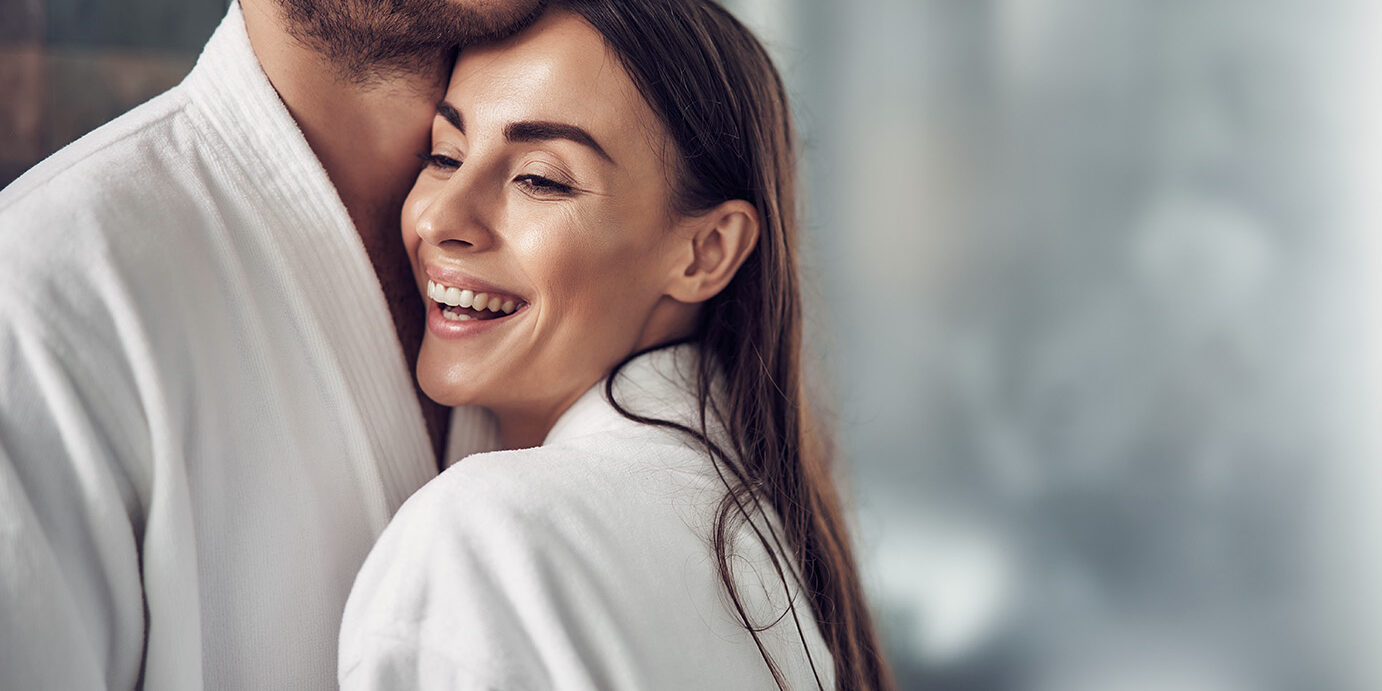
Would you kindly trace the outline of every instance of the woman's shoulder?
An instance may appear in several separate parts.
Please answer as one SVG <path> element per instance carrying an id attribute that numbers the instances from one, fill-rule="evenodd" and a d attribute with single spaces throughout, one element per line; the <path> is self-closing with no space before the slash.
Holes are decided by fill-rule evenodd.
<path id="1" fill-rule="evenodd" d="M 432 683 L 443 686 L 462 678 L 504 688 L 710 688 L 730 686 L 772 687 L 757 648 L 727 603 L 712 542 L 714 516 L 726 492 L 715 476 L 669 464 L 639 461 L 658 440 L 633 440 L 612 432 L 529 449 L 476 454 L 458 462 L 407 501 L 369 556 L 353 590 L 342 627 L 341 661 L 344 686 L 404 675 L 414 687 L 426 668 L 437 671 Z M 734 531 L 735 574 L 746 610 L 759 627 L 781 619 L 787 599 L 777 586 L 773 562 L 741 524 Z M 790 617 L 762 632 L 764 645 L 798 677 L 805 668 L 797 658 L 798 635 Z M 813 619 L 805 608 L 801 622 L 820 653 Z M 517 670 L 541 670 L 554 678 L 528 678 Z"/>
<path id="2" fill-rule="evenodd" d="M 403 504 L 378 541 L 369 559 L 390 563 L 395 570 L 434 574 L 445 571 L 485 571 L 493 577 L 468 579 L 472 582 L 506 587 L 522 584 L 545 587 L 549 584 L 511 578 L 516 573 L 574 569 L 592 578 L 619 578 L 624 575 L 606 565 L 640 561 L 654 567 L 704 553 L 714 507 L 725 494 L 684 458 L 669 460 L 667 456 L 695 455 L 683 447 L 655 449 L 656 441 L 634 441 L 614 435 L 594 435 L 553 445 L 476 454 L 459 461 L 418 490 Z"/>
<path id="3" fill-rule="evenodd" d="M 529 470 L 553 454 L 540 448 L 479 454 L 465 458 L 419 489 L 406 501 L 382 533 L 357 576 L 343 616 L 340 643 L 340 681 L 343 688 L 552 688 L 552 680 L 536 676 L 544 669 L 548 637 L 562 631 L 556 622 L 543 622 L 547 612 L 559 612 L 565 586 L 558 572 L 571 568 L 572 553 L 559 529 L 564 493 L 553 494 L 561 485 Z"/>
<path id="4" fill-rule="evenodd" d="M 571 683 L 583 676 L 591 688 L 639 688 L 646 660 L 675 660 L 675 652 L 665 645 L 669 631 L 691 632 L 722 609 L 706 527 L 715 496 L 699 496 L 704 483 L 690 474 L 641 470 L 622 455 L 595 450 L 583 444 L 561 444 L 530 449 L 479 454 L 460 461 L 409 498 L 385 531 L 358 576 L 343 620 L 341 646 L 342 680 L 416 673 L 417 658 L 431 655 L 436 667 L 454 675 L 458 666 L 478 679 L 499 680 L 501 687 L 554 687 L 549 679 L 513 678 L 516 669 L 545 670 Z M 730 626 L 708 638 L 712 643 L 734 633 Z"/>
<path id="5" fill-rule="evenodd" d="M 587 543 L 592 535 L 602 535 L 601 544 L 608 551 L 693 548 L 691 542 L 667 541 L 666 536 L 690 532 L 702 538 L 703 527 L 723 493 L 706 459 L 688 446 L 660 436 L 610 432 L 532 448 L 475 454 L 459 461 L 418 491 L 405 505 L 393 523 L 415 523 L 452 534 L 451 538 L 475 544 L 501 540 L 511 549 L 527 548 L 547 554 L 578 532 Z M 587 552 L 572 557 L 592 558 Z"/>

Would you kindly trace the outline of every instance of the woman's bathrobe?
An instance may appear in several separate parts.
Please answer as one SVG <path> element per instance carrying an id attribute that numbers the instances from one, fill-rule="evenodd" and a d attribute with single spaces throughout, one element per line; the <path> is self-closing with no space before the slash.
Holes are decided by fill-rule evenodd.
<path id="1" fill-rule="evenodd" d="M 579 398 L 560 418 L 540 447 L 472 455 L 454 465 L 407 501 L 366 560 L 346 607 L 341 638 L 340 681 L 345 689 L 719 689 L 777 688 L 757 647 L 736 616 L 720 579 L 710 541 L 712 521 L 725 489 L 706 451 L 680 433 L 630 421 L 609 405 L 602 382 Z M 632 411 L 696 425 L 696 399 L 690 384 L 697 351 L 685 345 L 646 354 L 625 367 L 616 380 L 615 399 Z M 809 606 L 790 576 L 792 559 L 783 559 L 796 599 L 798 628 L 790 613 L 759 636 L 792 689 L 818 687 L 802 641 L 808 642 L 822 686 L 834 689 L 833 667 Z M 785 611 L 786 591 L 751 530 L 737 530 L 735 577 L 755 624 L 769 624 Z"/>

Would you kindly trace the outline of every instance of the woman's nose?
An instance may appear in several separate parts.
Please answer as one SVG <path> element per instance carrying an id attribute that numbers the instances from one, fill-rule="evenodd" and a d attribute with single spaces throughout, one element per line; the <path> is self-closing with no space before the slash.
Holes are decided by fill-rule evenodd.
<path id="1" fill-rule="evenodd" d="M 410 199 L 410 203 L 417 203 L 414 230 L 424 242 L 439 247 L 468 251 L 482 251 L 493 245 L 494 233 L 490 221 L 495 215 L 493 209 L 497 196 L 494 192 L 483 189 L 477 176 L 463 167 L 417 199 Z"/>

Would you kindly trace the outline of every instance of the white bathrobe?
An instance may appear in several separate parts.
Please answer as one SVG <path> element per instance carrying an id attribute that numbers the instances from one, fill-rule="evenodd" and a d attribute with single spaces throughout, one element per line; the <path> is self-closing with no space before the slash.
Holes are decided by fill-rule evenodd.
<path id="1" fill-rule="evenodd" d="M 603 383 L 583 395 L 558 421 L 540 447 L 475 455 L 458 462 L 414 495 L 401 509 L 367 559 L 350 596 L 342 626 L 340 679 L 344 689 L 776 689 L 765 661 L 729 605 L 710 544 L 711 524 L 725 490 L 706 452 L 678 433 L 627 420 L 605 400 Z M 695 424 L 696 401 L 690 385 L 696 350 L 690 345 L 648 354 L 631 363 L 616 381 L 616 401 L 639 413 Z M 834 689 L 833 665 L 807 602 L 791 579 L 801 633 L 789 613 L 760 636 L 792 689 L 818 688 L 802 642 L 809 644 L 823 688 Z M 786 593 L 763 549 L 747 529 L 737 530 L 735 572 L 740 591 L 755 623 L 768 625 L 785 612 Z"/>
<path id="2" fill-rule="evenodd" d="M 53 155 L 0 193 L 0 689 L 158 689 L 301 689 L 334 687 L 339 622 L 351 582 L 376 536 L 402 501 L 437 472 L 423 421 L 382 291 L 345 208 L 251 51 L 239 6 L 234 4 L 184 83 Z M 458 447 L 477 442 L 462 424 L 451 433 Z"/>

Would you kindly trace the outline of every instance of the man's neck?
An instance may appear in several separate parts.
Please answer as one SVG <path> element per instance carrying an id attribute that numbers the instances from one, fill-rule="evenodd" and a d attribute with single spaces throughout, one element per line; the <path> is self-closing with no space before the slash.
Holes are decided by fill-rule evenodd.
<path id="1" fill-rule="evenodd" d="M 423 328 L 424 312 L 400 235 L 399 222 L 401 205 L 421 165 L 416 155 L 428 151 L 434 107 L 443 95 L 450 57 L 439 52 L 434 69 L 364 81 L 346 79 L 326 57 L 291 36 L 273 0 L 241 0 L 249 39 L 263 70 L 304 134 L 348 211 L 382 286 L 410 372 L 414 368 Z M 418 393 L 434 449 L 440 455 L 445 437 L 446 410 Z"/>
<path id="2" fill-rule="evenodd" d="M 370 226 L 378 207 L 403 198 L 420 166 L 415 154 L 426 152 L 436 104 L 444 94 L 449 56 L 439 51 L 433 68 L 365 80 L 348 78 L 325 55 L 293 37 L 272 0 L 241 0 L 251 45 L 270 81 L 303 132 L 330 177 L 362 235 L 379 230 Z M 387 230 L 394 230 L 397 222 L 394 218 Z"/>

